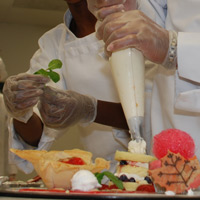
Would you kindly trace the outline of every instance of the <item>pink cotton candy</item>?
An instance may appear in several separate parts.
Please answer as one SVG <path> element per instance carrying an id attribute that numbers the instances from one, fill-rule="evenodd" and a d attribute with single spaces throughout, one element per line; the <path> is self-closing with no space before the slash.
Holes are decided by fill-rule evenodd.
<path id="1" fill-rule="evenodd" d="M 169 150 L 174 153 L 180 153 L 183 157 L 187 159 L 192 158 L 195 154 L 195 144 L 193 138 L 187 133 L 183 131 L 176 129 L 167 129 L 158 134 L 154 136 L 153 145 L 153 152 L 155 156 L 159 159 L 165 156 L 168 152 L 168 150 Z"/>

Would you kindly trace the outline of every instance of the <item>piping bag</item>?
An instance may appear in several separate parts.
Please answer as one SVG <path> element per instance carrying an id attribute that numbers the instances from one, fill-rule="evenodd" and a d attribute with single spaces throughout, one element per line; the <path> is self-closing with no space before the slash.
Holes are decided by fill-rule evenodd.
<path id="1" fill-rule="evenodd" d="M 132 140 L 136 140 L 136 142 L 140 142 L 142 139 L 141 135 L 143 130 L 144 112 L 144 100 L 145 76 L 144 78 L 145 70 L 144 57 L 142 53 L 138 50 L 134 48 L 128 48 L 123 50 L 117 51 L 112 53 L 111 57 L 109 59 L 111 66 L 112 75 L 115 83 L 122 106 L 128 125 Z M 101 22 L 98 20 L 95 27 L 96 31 Z"/>
<path id="2" fill-rule="evenodd" d="M 136 142 L 140 142 L 143 129 L 142 127 L 144 119 L 144 75 L 145 71 L 144 58 L 143 54 L 138 50 L 134 48 L 129 48 L 115 52 L 113 52 L 110 58 L 111 69 L 113 77 L 123 109 L 128 125 L 132 140 L 136 139 Z"/>

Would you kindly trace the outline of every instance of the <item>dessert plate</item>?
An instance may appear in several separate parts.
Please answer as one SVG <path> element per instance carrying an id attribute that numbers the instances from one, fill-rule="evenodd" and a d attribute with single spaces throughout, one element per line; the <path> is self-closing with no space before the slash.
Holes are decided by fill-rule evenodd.
<path id="1" fill-rule="evenodd" d="M 43 190 L 39 191 L 33 191 L 33 188 L 30 188 L 30 191 L 26 190 L 27 191 L 20 190 L 21 191 L 20 193 L 18 188 L 14 188 L 10 189 L 0 189 L 0 200 L 2 196 L 3 197 L 12 197 L 16 199 L 17 198 L 36 199 L 38 200 L 38 198 L 43 199 L 72 199 L 79 200 L 83 199 L 92 200 L 97 200 L 114 199 L 118 200 L 133 199 L 135 200 L 140 199 L 156 200 L 161 199 L 166 199 L 164 200 L 171 199 L 186 199 L 190 200 L 195 199 L 200 199 L 200 193 L 199 191 L 195 192 L 192 196 L 188 195 L 175 195 L 171 196 L 163 194 L 142 193 L 110 193 L 104 192 L 100 193 L 90 192 L 68 192 L 70 193 L 64 192 L 59 191 L 61 190 L 55 191 L 47 191 Z"/>

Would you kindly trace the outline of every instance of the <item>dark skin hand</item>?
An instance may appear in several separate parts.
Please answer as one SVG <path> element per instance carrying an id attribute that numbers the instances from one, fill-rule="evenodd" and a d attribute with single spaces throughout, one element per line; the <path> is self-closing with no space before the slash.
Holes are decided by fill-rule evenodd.
<path id="1" fill-rule="evenodd" d="M 87 8 L 87 4 L 86 0 L 65 0 L 68 4 L 68 6 L 73 16 L 73 20 L 70 27 L 71 31 L 79 38 L 86 36 L 94 32 L 95 28 L 96 18 L 89 12 Z M 114 103 L 102 101 L 98 100 L 97 109 L 97 115 L 95 121 L 97 123 L 114 127 L 122 129 L 128 130 L 128 126 L 120 103 Z M 23 123 L 19 121 L 14 119 L 14 127 L 16 131 L 24 141 L 30 145 L 34 146 L 38 146 L 38 144 L 42 135 L 43 129 L 43 124 L 40 118 L 34 113 L 27 123 Z"/>

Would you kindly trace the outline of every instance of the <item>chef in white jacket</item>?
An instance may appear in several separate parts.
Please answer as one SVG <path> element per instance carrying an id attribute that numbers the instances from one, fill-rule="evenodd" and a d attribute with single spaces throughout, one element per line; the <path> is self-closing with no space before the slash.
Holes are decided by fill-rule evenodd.
<path id="1" fill-rule="evenodd" d="M 200 137 L 199 133 L 200 127 L 200 89 L 199 85 L 200 81 L 199 58 L 200 54 L 200 16 L 199 12 L 200 4 L 198 0 L 193 1 L 185 0 L 166 0 L 162 1 L 150 1 L 157 9 L 158 13 L 163 13 L 157 15 L 156 20 L 157 22 L 162 21 L 165 25 L 164 27 L 168 30 L 174 30 L 177 34 L 177 70 L 171 70 L 161 67 L 159 69 L 155 79 L 152 97 L 152 130 L 154 135 L 167 128 L 176 128 L 188 132 L 194 139 L 196 146 L 196 154 L 199 160 L 200 158 Z"/>
<path id="2" fill-rule="evenodd" d="M 180 129 L 189 133 L 193 138 L 196 144 L 196 155 L 200 160 L 200 137 L 199 133 L 200 127 L 200 72 L 199 64 L 200 52 L 200 16 L 199 12 L 200 6 L 200 1 L 196 0 L 192 1 L 188 0 L 138 0 L 138 7 L 142 12 L 134 11 L 131 13 L 118 13 L 105 19 L 102 23 L 102 27 L 100 27 L 97 34 L 99 38 L 103 38 L 106 44 L 106 52 L 109 56 L 113 51 L 128 47 L 134 47 L 142 51 L 146 58 L 156 63 L 161 64 L 155 77 L 152 94 L 151 113 L 151 118 L 152 134 L 155 135 L 165 129 L 174 128 Z M 99 4 L 99 10 L 96 3 L 96 10 L 91 5 L 97 1 L 87 0 L 91 4 L 89 8 L 97 17 L 101 16 L 106 16 L 105 10 Z M 154 22 L 149 19 L 143 13 L 144 13 L 162 27 L 157 26 Z M 114 12 L 114 6 L 111 7 L 109 13 Z M 116 32 L 116 34 L 111 34 L 111 30 Z M 107 14 L 110 7 L 106 7 Z M 105 5 L 110 2 L 104 1 Z M 119 26 L 120 23 L 125 25 Z M 105 25 L 109 23 L 109 27 Z"/>
<path id="3" fill-rule="evenodd" d="M 0 163 L 0 176 L 9 176 L 10 180 L 14 180 L 17 173 L 17 168 L 14 164 L 10 164 L 9 160 L 9 151 L 8 147 L 9 139 L 8 126 L 8 122 L 7 120 L 8 116 L 4 103 L 3 99 L 3 95 L 0 91 L 0 113 L 1 111 L 0 118 L 0 158 L 1 156 Z M 6 70 L 5 65 L 2 58 L 0 56 L 0 82 L 4 82 L 8 75 Z"/>
<path id="4" fill-rule="evenodd" d="M 57 83 L 49 82 L 48 85 L 61 89 L 61 93 L 67 90 L 72 90 L 82 94 L 92 96 L 98 99 L 111 102 L 119 102 L 118 96 L 111 75 L 109 64 L 102 56 L 104 46 L 103 42 L 96 39 L 95 32 L 84 37 L 78 37 L 68 28 L 73 26 L 72 16 L 69 10 L 67 11 L 64 17 L 64 23 L 57 26 L 43 35 L 39 40 L 39 45 L 40 49 L 35 53 L 31 60 L 31 66 L 27 73 L 32 74 L 41 68 L 47 68 L 50 61 L 54 59 L 59 59 L 63 62 L 63 67 L 57 71 L 60 75 L 60 81 Z M 11 136 L 10 143 L 10 147 L 20 149 L 49 149 L 52 144 L 59 135 L 67 134 L 67 129 L 56 130 L 44 126 L 42 136 L 39 142 L 35 147 L 24 141 L 22 139 L 17 133 L 13 123 L 13 118 L 26 123 L 29 123 L 33 116 L 41 116 L 36 106 L 33 110 L 31 101 L 27 102 L 25 96 L 30 94 L 22 90 L 26 87 L 29 87 L 29 90 L 32 91 L 32 101 L 38 101 L 38 99 L 42 92 L 39 88 L 44 86 L 48 82 L 47 78 L 34 75 L 27 77 L 25 73 L 10 77 L 6 81 L 4 88 L 4 92 L 5 102 L 11 117 L 10 120 L 10 130 Z M 84 126 L 81 124 L 78 125 L 80 135 L 84 149 L 93 153 L 93 157 L 103 157 L 109 160 L 113 161 L 115 152 L 117 150 L 127 150 L 127 145 L 130 139 L 130 135 L 127 131 L 119 130 L 113 130 L 113 127 L 89 122 Z M 27 173 L 31 172 L 33 168 L 31 164 L 13 155 L 14 162 Z M 17 103 L 13 99 L 20 96 L 23 92 L 22 100 Z M 25 110 L 20 107 L 23 103 L 28 105 Z M 30 137 L 30 132 L 27 132 L 27 142 Z M 33 81 L 32 85 L 28 81 L 31 79 Z M 87 1 L 80 1 L 80 5 Z M 37 134 L 39 130 L 35 130 L 35 134 Z M 83 24 L 83 28 L 88 26 Z M 87 17 L 87 15 L 83 15 L 82 17 Z M 55 95 L 58 95 L 58 90 Z M 36 128 L 33 125 L 32 129 Z"/>
<path id="5" fill-rule="evenodd" d="M 46 33 L 40 38 L 39 43 L 40 49 L 36 52 L 31 60 L 31 67 L 27 73 L 32 74 L 39 69 L 47 67 L 49 62 L 55 58 L 60 59 L 63 63 L 63 67 L 57 71 L 60 75 L 61 80 L 57 83 L 47 83 L 55 88 L 59 88 L 59 90 L 47 87 L 40 91 L 48 81 L 46 78 L 34 75 L 20 74 L 7 79 L 4 89 L 4 95 L 6 104 L 9 112 L 12 117 L 10 119 L 11 147 L 19 149 L 49 149 L 52 144 L 59 135 L 67 134 L 67 120 L 63 123 L 58 123 L 46 114 L 44 110 L 48 106 L 47 99 L 52 103 L 52 99 L 63 96 L 69 96 L 74 97 L 74 93 L 65 90 L 72 90 L 77 92 L 75 96 L 80 96 L 76 99 L 79 104 L 83 104 L 79 101 L 82 97 L 78 93 L 86 95 L 82 99 L 88 99 L 89 95 L 91 100 L 95 105 L 97 100 L 110 102 L 119 102 L 118 95 L 112 77 L 108 60 L 103 57 L 104 47 L 103 41 L 97 40 L 95 33 L 90 34 L 84 37 L 79 38 L 71 31 L 74 23 L 70 12 L 68 11 L 65 16 L 65 23 L 59 25 Z M 97 120 L 99 114 L 95 114 L 86 124 L 78 124 L 80 135 L 84 149 L 93 152 L 94 158 L 98 156 L 103 157 L 111 161 L 112 166 L 111 170 L 114 170 L 115 161 L 113 161 L 116 150 L 127 150 L 127 145 L 130 140 L 130 136 L 128 132 L 122 129 L 128 129 L 127 124 L 121 107 L 121 112 L 114 112 L 114 116 L 106 116 L 106 112 L 103 115 L 108 118 L 109 123 Z M 38 129 L 31 125 L 31 130 L 25 133 L 27 136 L 24 141 L 19 135 L 19 131 L 16 131 L 16 119 L 30 125 L 32 120 L 36 115 L 40 116 L 41 112 L 44 124 L 42 128 L 43 132 L 39 142 L 37 141 L 32 147 L 29 142 L 31 137 L 38 134 Z M 146 72 L 146 97 L 150 100 L 151 92 L 152 78 L 155 70 L 150 63 Z M 32 172 L 32 165 L 29 163 L 13 155 L 14 162 L 27 173 Z M 31 108 L 35 101 L 37 103 L 40 96 L 40 113 L 36 107 Z M 57 117 L 57 112 L 49 112 L 54 106 L 50 107 L 45 111 Z M 114 124 L 113 123 L 118 116 L 124 119 Z M 150 129 L 147 127 L 146 131 L 147 139 L 149 139 Z M 61 110 L 65 113 L 69 112 L 64 105 Z M 149 127 L 149 121 L 145 119 L 145 126 Z M 98 101 L 97 104 L 97 110 L 102 104 Z M 28 95 L 31 88 L 31 99 Z M 110 103 L 106 110 L 113 106 Z M 79 6 L 86 1 L 80 1 Z M 26 98 L 20 98 L 22 93 Z M 66 128 L 57 130 L 61 126 Z M 91 12 L 88 18 L 92 19 Z M 84 13 L 83 18 L 89 14 Z M 84 26 L 88 28 L 84 23 L 80 23 Z M 54 130 L 48 127 L 56 127 Z M 57 105 L 61 99 L 58 98 Z M 25 105 L 27 109 L 22 109 Z M 121 129 L 116 129 L 112 127 L 117 127 Z M 94 121 L 99 123 L 90 123 Z M 29 80 L 33 81 L 31 84 Z"/>

